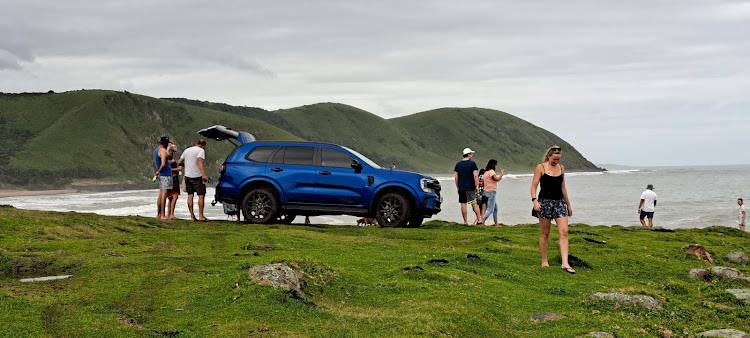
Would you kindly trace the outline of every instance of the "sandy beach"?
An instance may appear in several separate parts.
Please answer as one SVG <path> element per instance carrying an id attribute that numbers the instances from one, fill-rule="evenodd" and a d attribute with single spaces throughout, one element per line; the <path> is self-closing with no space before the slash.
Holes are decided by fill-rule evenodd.
<path id="1" fill-rule="evenodd" d="M 4 190 L 0 190 L 0 197 L 30 196 L 47 195 L 63 194 L 70 193 L 75 193 L 79 190 L 71 189 L 47 190 L 32 190 L 10 189 L 6 189 Z"/>

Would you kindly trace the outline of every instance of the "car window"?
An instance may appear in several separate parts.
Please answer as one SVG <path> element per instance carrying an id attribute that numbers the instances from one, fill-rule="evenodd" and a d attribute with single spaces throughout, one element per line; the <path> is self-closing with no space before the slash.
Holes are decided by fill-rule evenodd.
<path id="1" fill-rule="evenodd" d="M 275 154 L 271 160 L 271 163 L 275 163 L 279 164 L 284 163 L 284 159 L 285 149 L 287 147 L 281 147 Z"/>
<path id="2" fill-rule="evenodd" d="M 354 160 L 351 156 L 339 150 L 335 149 L 326 148 L 322 148 L 322 160 L 321 165 L 325 167 L 351 168 L 352 161 Z"/>
<path id="3" fill-rule="evenodd" d="M 270 155 L 279 147 L 275 146 L 260 146 L 253 149 L 246 157 L 246 159 L 255 162 L 264 163 L 268 162 Z"/>
<path id="4" fill-rule="evenodd" d="M 307 165 L 311 166 L 315 164 L 313 164 L 313 159 L 314 147 L 294 146 L 285 146 L 285 151 L 283 163 L 285 164 L 302 165 Z M 274 156 L 274 161 L 276 158 Z"/>

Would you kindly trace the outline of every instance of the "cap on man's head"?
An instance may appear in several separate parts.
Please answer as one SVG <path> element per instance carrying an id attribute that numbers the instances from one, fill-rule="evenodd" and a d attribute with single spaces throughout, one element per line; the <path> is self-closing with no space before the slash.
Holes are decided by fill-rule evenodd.
<path id="1" fill-rule="evenodd" d="M 467 155 L 473 153 L 475 153 L 475 151 L 474 151 L 469 148 L 465 148 L 463 151 L 463 155 Z"/>
<path id="2" fill-rule="evenodd" d="M 170 141 L 169 137 L 165 136 L 162 136 L 159 143 L 163 145 L 167 145 L 171 142 Z"/>
<path id="3" fill-rule="evenodd" d="M 654 188 L 655 187 L 651 184 L 648 184 L 647 187 L 647 189 L 653 190 Z"/>

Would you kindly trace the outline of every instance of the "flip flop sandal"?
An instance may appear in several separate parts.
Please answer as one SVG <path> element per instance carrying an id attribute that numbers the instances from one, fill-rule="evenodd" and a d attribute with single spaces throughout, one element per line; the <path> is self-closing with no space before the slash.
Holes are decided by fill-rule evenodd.
<path id="1" fill-rule="evenodd" d="M 569 267 L 567 268 L 562 267 L 561 269 L 566 272 L 571 274 L 575 274 L 576 272 L 575 270 Z"/>

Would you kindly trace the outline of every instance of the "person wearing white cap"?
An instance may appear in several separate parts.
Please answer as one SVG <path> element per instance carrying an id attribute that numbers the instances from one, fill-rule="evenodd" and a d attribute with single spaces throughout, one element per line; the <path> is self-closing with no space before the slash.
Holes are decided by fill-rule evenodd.
<path id="1" fill-rule="evenodd" d="M 463 151 L 463 159 L 455 164 L 454 171 L 454 180 L 458 191 L 459 201 L 463 218 L 465 224 L 468 224 L 467 213 L 467 204 L 472 205 L 475 214 L 480 223 L 484 223 L 477 201 L 477 191 L 479 187 L 478 178 L 478 168 L 476 164 L 472 159 L 474 151 L 466 147 Z"/>

